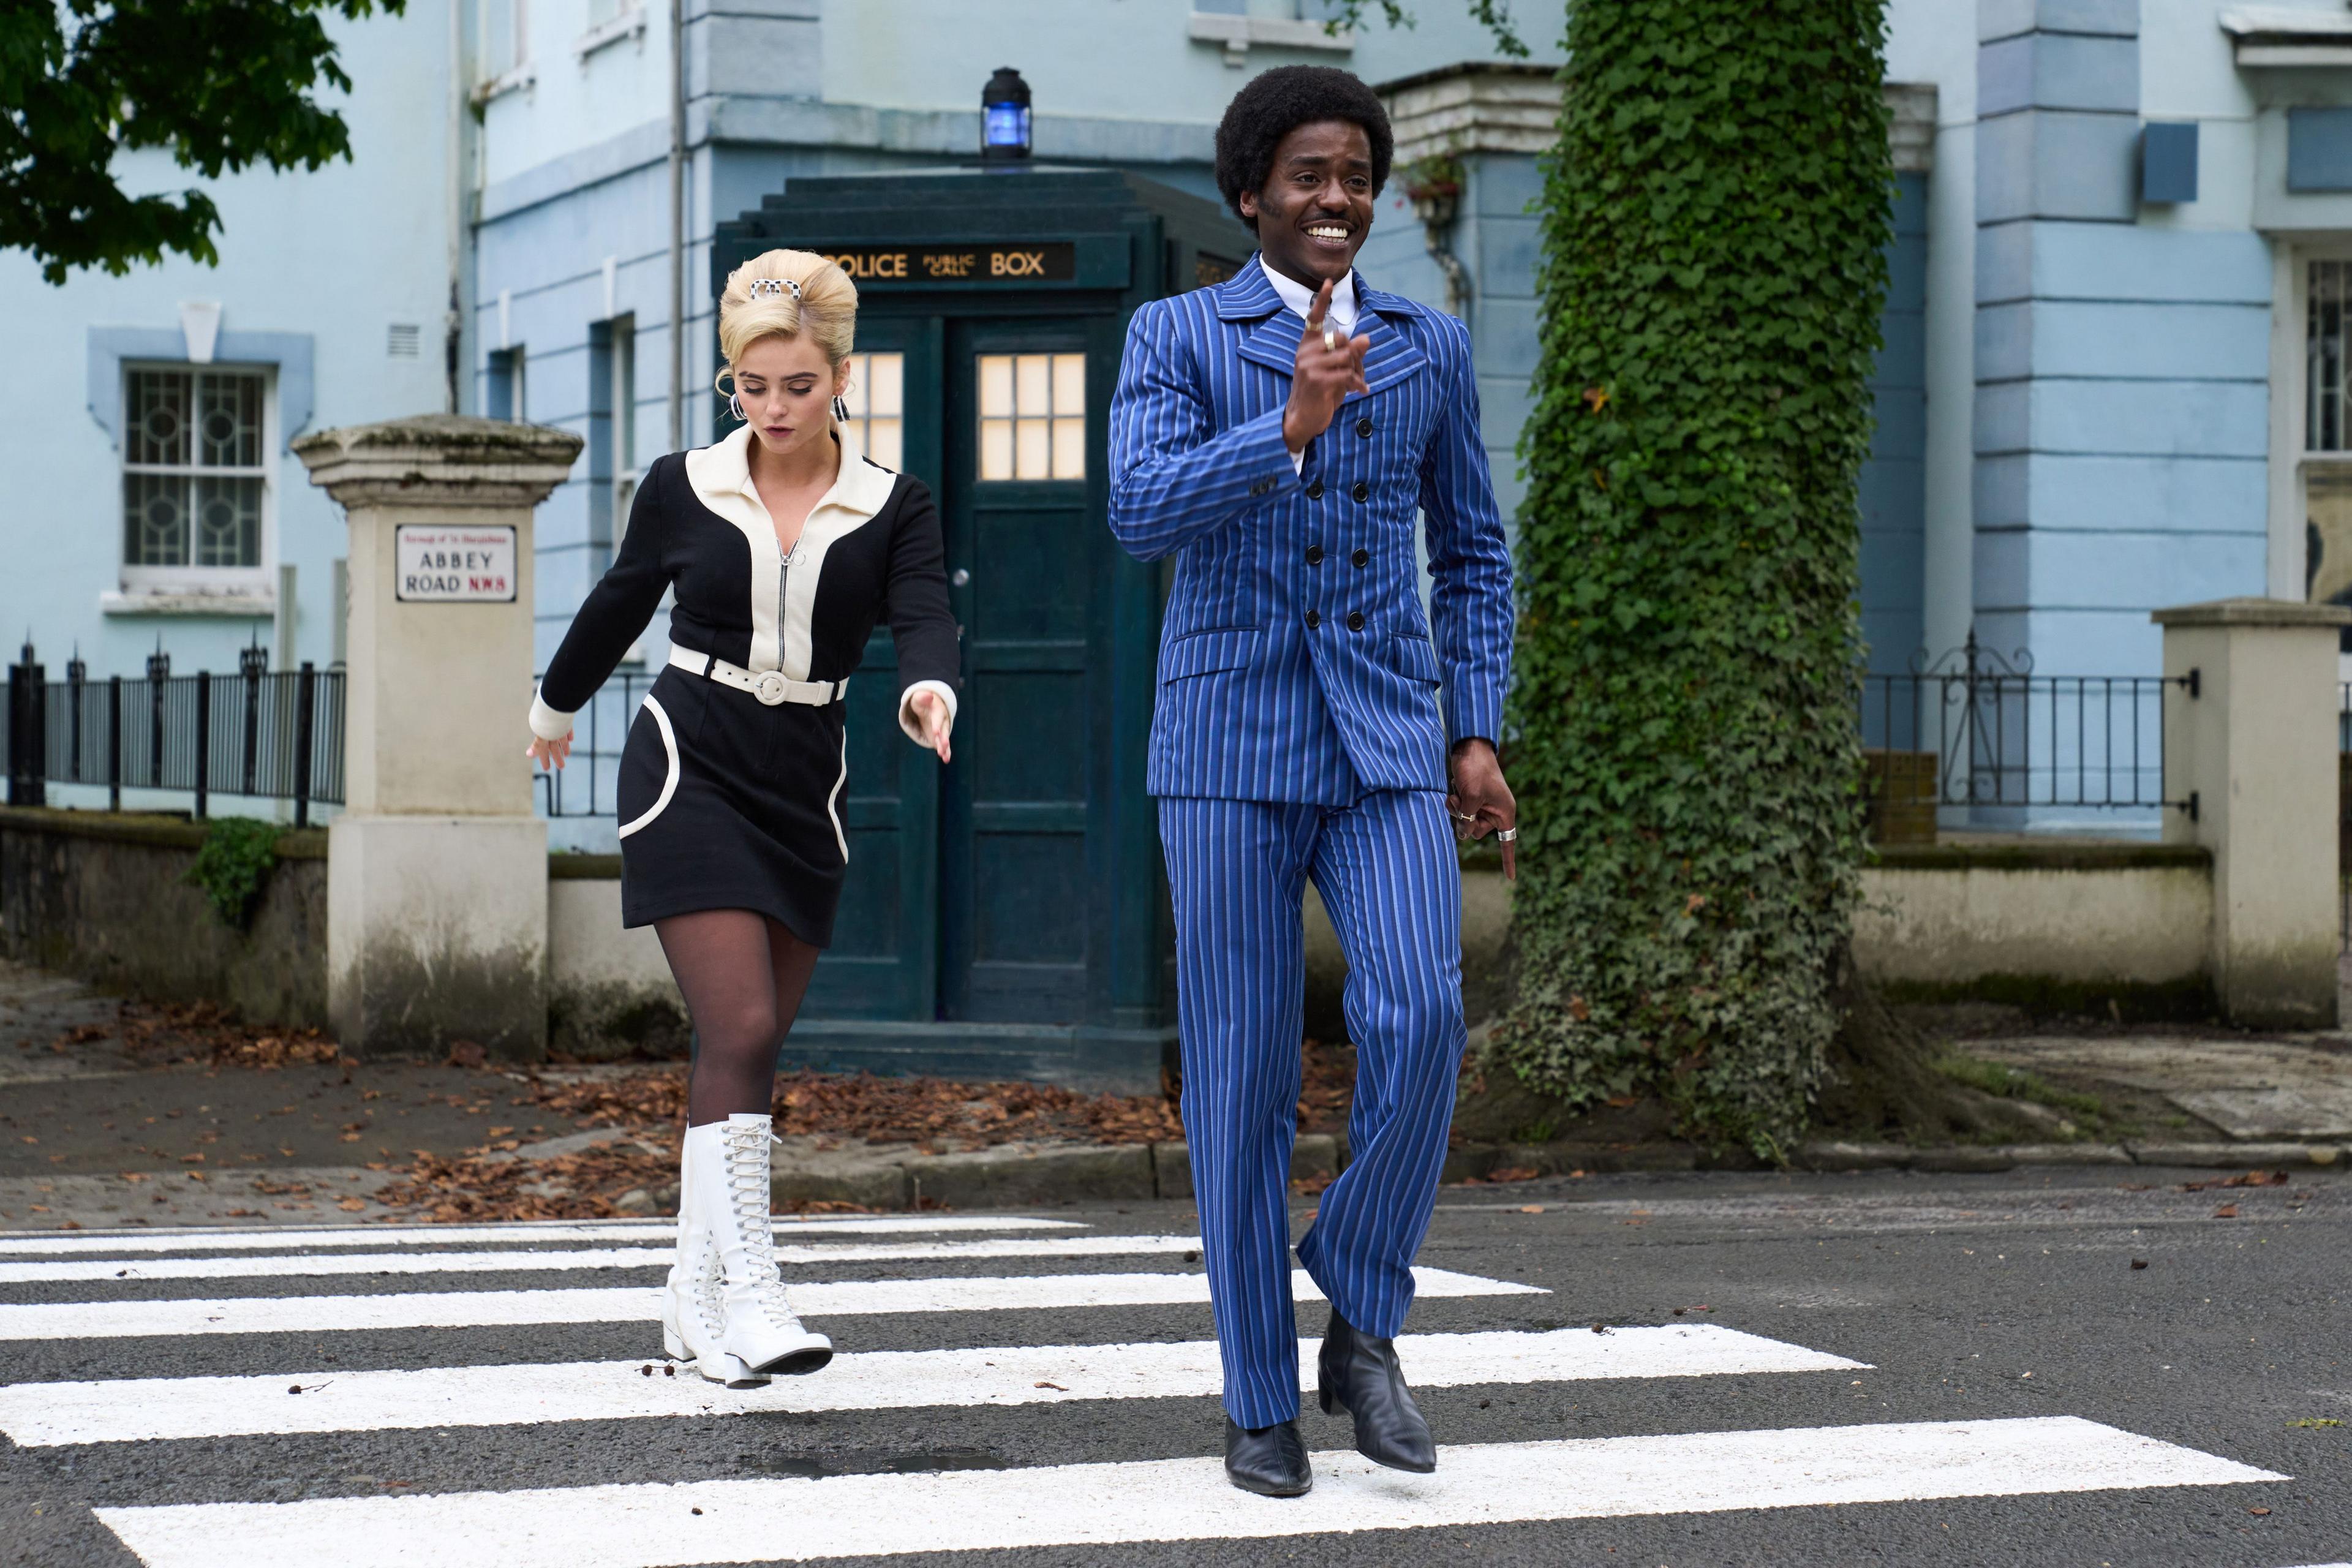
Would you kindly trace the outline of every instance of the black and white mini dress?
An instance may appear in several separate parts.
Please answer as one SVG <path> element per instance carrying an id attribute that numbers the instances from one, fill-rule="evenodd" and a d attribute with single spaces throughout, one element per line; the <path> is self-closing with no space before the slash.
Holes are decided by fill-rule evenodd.
<path id="1" fill-rule="evenodd" d="M 666 590 L 675 589 L 669 662 L 632 719 L 616 781 L 625 926 L 639 927 L 673 915 L 717 908 L 758 910 L 819 948 L 829 944 L 848 854 L 839 812 L 847 770 L 843 693 L 877 621 L 887 619 L 898 648 L 900 726 L 919 742 L 910 698 L 931 689 L 955 712 L 959 635 L 950 610 L 940 523 L 927 486 L 864 459 L 842 431 L 839 478 L 813 510 L 788 557 L 750 477 L 748 426 L 710 447 L 656 458 L 639 485 L 618 555 L 584 601 L 545 673 L 530 717 L 533 733 L 559 739 L 648 625 Z"/>

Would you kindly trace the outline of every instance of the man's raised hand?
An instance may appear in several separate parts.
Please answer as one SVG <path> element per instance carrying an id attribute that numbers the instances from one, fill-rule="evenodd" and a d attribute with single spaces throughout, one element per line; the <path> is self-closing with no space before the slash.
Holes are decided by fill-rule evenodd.
<path id="1" fill-rule="evenodd" d="M 1327 321 L 1334 284 L 1328 279 L 1315 295 L 1296 355 L 1292 387 L 1283 418 L 1283 436 L 1289 450 L 1302 453 L 1308 442 L 1327 429 L 1349 392 L 1369 394 L 1362 366 L 1370 337 L 1338 338 L 1335 332 L 1327 346 Z"/>

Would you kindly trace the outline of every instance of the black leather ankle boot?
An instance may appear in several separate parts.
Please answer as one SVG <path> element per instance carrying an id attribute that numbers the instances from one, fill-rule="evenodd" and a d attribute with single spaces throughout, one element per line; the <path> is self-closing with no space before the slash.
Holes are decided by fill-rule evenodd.
<path id="1" fill-rule="evenodd" d="M 1353 1418 L 1357 1451 L 1380 1465 L 1420 1474 L 1435 1469 L 1434 1440 L 1408 1388 L 1391 1340 L 1359 1334 L 1334 1309 L 1318 1359 L 1320 1406 L 1328 1415 L 1338 1406 L 1346 1408 Z"/>
<path id="2" fill-rule="evenodd" d="M 1244 1428 L 1227 1417 L 1225 1437 L 1225 1467 L 1232 1484 L 1240 1489 L 1270 1497 L 1295 1497 L 1307 1492 L 1312 1485 L 1312 1474 L 1305 1446 L 1295 1419 L 1255 1429 Z"/>

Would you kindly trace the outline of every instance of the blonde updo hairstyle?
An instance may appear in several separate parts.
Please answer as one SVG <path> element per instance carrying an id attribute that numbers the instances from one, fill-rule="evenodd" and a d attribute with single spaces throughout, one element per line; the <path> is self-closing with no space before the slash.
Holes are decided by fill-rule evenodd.
<path id="1" fill-rule="evenodd" d="M 730 272 L 719 303 L 719 348 L 727 363 L 713 383 L 724 394 L 734 366 L 755 342 L 768 336 L 810 334 L 836 372 L 852 353 L 858 293 L 845 272 L 832 260 L 812 252 L 780 247 L 762 253 Z M 754 284 L 763 279 L 782 282 L 786 288 L 754 290 Z M 797 299 L 791 285 L 798 285 Z"/>

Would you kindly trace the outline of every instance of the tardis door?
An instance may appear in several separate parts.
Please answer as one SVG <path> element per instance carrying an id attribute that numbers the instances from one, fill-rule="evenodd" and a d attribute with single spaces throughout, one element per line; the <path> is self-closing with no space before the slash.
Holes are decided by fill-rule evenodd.
<path id="1" fill-rule="evenodd" d="M 900 685 L 895 645 L 886 623 L 874 635 L 847 696 L 848 779 L 841 810 L 849 861 L 832 946 L 815 971 L 803 1011 L 811 1018 L 931 1020 L 937 1010 L 940 764 L 931 752 L 908 742 L 895 720 Z M 889 317 L 877 312 L 860 322 L 852 370 L 851 424 L 877 462 L 928 479 L 940 473 L 940 331 L 937 317 Z"/>
<path id="2" fill-rule="evenodd" d="M 965 633 L 964 710 L 940 807 L 939 1016 L 971 1023 L 1076 1023 L 1087 1017 L 1094 928 L 1098 924 L 1087 870 L 1090 762 L 1097 745 L 1089 672 L 1103 426 L 1087 402 L 1107 403 L 1102 333 L 1084 320 L 952 320 L 946 324 L 944 517 L 953 605 Z"/>

